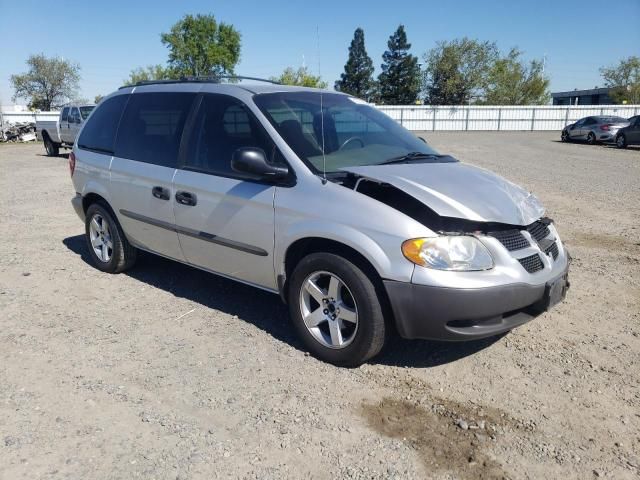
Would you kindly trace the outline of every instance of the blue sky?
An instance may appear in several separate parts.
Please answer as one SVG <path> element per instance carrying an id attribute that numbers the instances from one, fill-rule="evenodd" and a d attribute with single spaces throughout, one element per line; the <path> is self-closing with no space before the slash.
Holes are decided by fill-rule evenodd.
<path id="1" fill-rule="evenodd" d="M 304 60 L 315 73 L 318 67 L 317 27 L 320 35 L 320 61 L 322 77 L 332 85 L 342 71 L 354 29 L 361 26 L 365 30 L 366 46 L 378 73 L 387 39 L 400 23 L 405 25 L 413 53 L 420 57 L 438 41 L 464 36 L 497 42 L 502 51 L 518 45 L 528 58 L 542 58 L 546 53 L 552 91 L 603 86 L 598 69 L 631 55 L 640 55 L 640 0 L 594 1 L 569 2 L 540 0 L 529 2 L 498 0 L 441 2 L 423 0 L 385 1 L 348 1 L 294 2 L 277 0 L 246 2 L 240 0 L 200 1 L 70 1 L 0 0 L 0 23 L 4 48 L 0 68 L 0 104 L 10 104 L 12 93 L 8 76 L 26 70 L 24 62 L 29 54 L 42 52 L 50 56 L 62 56 L 79 63 L 82 67 L 81 96 L 90 100 L 97 94 L 106 94 L 116 89 L 134 67 L 166 62 L 167 50 L 160 42 L 160 33 L 167 31 L 184 13 L 213 13 L 218 20 L 233 24 L 242 33 L 242 56 L 237 74 L 265 77 L 276 75 L 288 66 L 299 66 Z"/>

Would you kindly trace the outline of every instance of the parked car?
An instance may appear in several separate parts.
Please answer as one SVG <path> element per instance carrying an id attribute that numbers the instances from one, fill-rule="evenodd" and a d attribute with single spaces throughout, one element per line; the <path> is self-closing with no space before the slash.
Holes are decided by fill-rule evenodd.
<path id="1" fill-rule="evenodd" d="M 119 273 L 133 266 L 138 249 L 150 252 L 275 293 L 289 305 L 292 324 L 308 348 L 318 358 L 339 365 L 356 366 L 379 353 L 391 329 L 409 339 L 470 340 L 496 335 L 524 324 L 563 299 L 568 287 L 569 257 L 553 221 L 545 217 L 543 207 L 533 194 L 494 174 L 439 153 L 383 113 L 363 101 L 341 93 L 277 85 L 180 81 L 124 87 L 102 101 L 85 124 L 68 160 L 76 194 L 71 203 L 85 225 L 86 241 L 92 263 L 103 272 Z"/>
<path id="2" fill-rule="evenodd" d="M 572 124 L 565 126 L 561 134 L 561 139 L 563 142 L 579 140 L 584 141 L 592 145 L 597 143 L 608 142 L 613 142 L 619 129 L 628 125 L 628 120 L 624 118 L 616 116 L 591 116 L 583 118 Z"/>
<path id="3" fill-rule="evenodd" d="M 615 139 L 616 146 L 619 148 L 625 148 L 629 145 L 640 145 L 640 115 L 636 116 L 628 118 L 629 125 L 618 130 Z"/>
<path id="4" fill-rule="evenodd" d="M 36 134 L 38 139 L 43 141 L 48 156 L 58 156 L 60 148 L 71 148 L 82 125 L 95 107 L 95 105 L 72 105 L 64 107 L 60 113 L 59 117 L 56 121 L 48 120 L 36 120 Z"/>

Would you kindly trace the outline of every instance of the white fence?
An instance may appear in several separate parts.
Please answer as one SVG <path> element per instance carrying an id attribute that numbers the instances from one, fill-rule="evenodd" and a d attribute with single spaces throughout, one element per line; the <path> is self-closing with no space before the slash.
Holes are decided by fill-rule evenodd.
<path id="1" fill-rule="evenodd" d="M 376 107 L 408 129 L 415 131 L 466 131 L 533 131 L 560 130 L 566 125 L 586 116 L 597 115 L 614 115 L 626 118 L 640 114 L 640 105 L 605 105 L 583 106 L 394 106 L 380 105 Z"/>
<path id="2" fill-rule="evenodd" d="M 586 116 L 597 115 L 614 115 L 626 118 L 640 114 L 640 105 L 557 106 L 396 106 L 380 105 L 376 107 L 410 130 L 421 131 L 530 131 L 561 130 L 564 126 Z M 60 112 L 5 112 L 0 114 L 4 123 L 33 122 L 37 120 L 56 120 Z"/>
<path id="3" fill-rule="evenodd" d="M 40 112 L 36 113 L 32 112 L 4 112 L 0 113 L 0 120 L 5 124 L 12 124 L 26 122 L 34 122 L 37 120 L 55 120 L 59 117 L 59 112 L 55 111 L 49 112 Z"/>

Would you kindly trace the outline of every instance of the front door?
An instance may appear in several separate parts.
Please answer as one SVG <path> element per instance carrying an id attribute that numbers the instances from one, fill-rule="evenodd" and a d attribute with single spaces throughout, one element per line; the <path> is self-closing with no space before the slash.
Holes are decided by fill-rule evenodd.
<path id="1" fill-rule="evenodd" d="M 176 170 L 181 139 L 185 123 L 196 93 L 158 92 L 151 93 L 137 92 L 131 95 L 119 126 L 111 169 L 112 204 L 120 222 L 130 241 L 136 246 L 175 259 L 184 260 L 175 229 L 173 180 Z"/>
<path id="2" fill-rule="evenodd" d="M 81 118 L 80 113 L 78 108 L 74 107 L 70 110 L 69 119 L 69 123 L 67 137 L 65 141 L 70 144 L 74 143 L 80 128 L 81 122 Z"/>
<path id="3" fill-rule="evenodd" d="M 627 143 L 640 144 L 640 116 L 633 118 L 633 119 L 628 128 Z"/>
<path id="4" fill-rule="evenodd" d="M 195 120 L 182 167 L 176 173 L 174 179 L 176 228 L 185 257 L 188 262 L 215 272 L 270 289 L 277 289 L 273 261 L 274 237 L 274 196 L 276 187 L 270 184 L 246 180 L 231 168 L 232 153 L 239 147 L 259 147 L 273 155 L 276 150 L 267 134 L 242 102 L 232 97 L 224 95 L 205 94 Z"/>
<path id="5" fill-rule="evenodd" d="M 59 137 L 61 142 L 66 142 L 68 137 L 69 127 L 69 118 L 71 107 L 64 107 L 62 113 L 60 117 L 59 126 Z"/>

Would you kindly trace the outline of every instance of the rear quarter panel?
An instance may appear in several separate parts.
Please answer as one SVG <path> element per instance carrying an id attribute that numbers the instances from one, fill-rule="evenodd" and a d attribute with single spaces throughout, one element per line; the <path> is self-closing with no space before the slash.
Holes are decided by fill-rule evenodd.
<path id="1" fill-rule="evenodd" d="M 76 191 L 84 196 L 93 193 L 100 195 L 111 205 L 112 201 L 109 188 L 111 155 L 88 151 L 74 147 L 73 151 L 76 157 L 76 164 L 72 182 Z"/>

